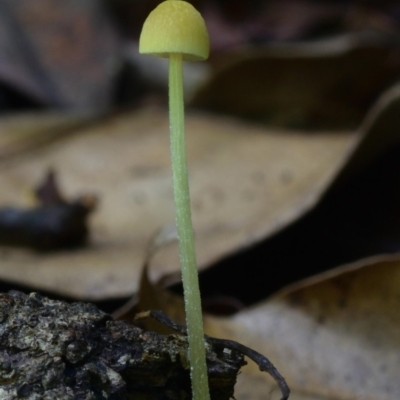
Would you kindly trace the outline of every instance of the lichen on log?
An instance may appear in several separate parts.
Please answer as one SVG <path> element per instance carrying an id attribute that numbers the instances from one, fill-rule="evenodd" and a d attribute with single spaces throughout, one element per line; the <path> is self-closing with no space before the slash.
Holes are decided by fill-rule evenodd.
<path id="1" fill-rule="evenodd" d="M 184 335 L 163 335 L 143 330 L 126 321 L 113 321 L 111 317 L 90 304 L 82 303 L 69 303 L 48 299 L 36 293 L 28 295 L 13 291 L 0 294 L 0 399 L 8 400 L 21 399 L 40 400 L 70 400 L 75 399 L 90 400 L 105 399 L 116 400 L 191 399 L 190 381 L 187 357 L 187 341 Z M 234 351 L 226 351 L 208 342 L 207 347 L 207 361 L 211 398 L 217 400 L 232 398 L 237 374 L 244 361 L 242 355 Z"/>

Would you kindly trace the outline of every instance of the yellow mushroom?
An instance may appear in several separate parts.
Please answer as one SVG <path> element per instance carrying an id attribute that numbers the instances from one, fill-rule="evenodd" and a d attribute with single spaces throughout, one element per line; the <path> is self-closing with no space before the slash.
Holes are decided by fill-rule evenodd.
<path id="1" fill-rule="evenodd" d="M 209 54 L 209 39 L 207 29 L 201 14 L 189 3 L 185 1 L 175 0 L 169 0 L 163 2 L 154 10 L 150 13 L 143 26 L 140 38 L 139 47 L 140 54 L 150 54 L 162 57 L 169 57 L 171 53 L 180 53 L 184 61 L 202 61 L 208 58 Z"/>
<path id="2" fill-rule="evenodd" d="M 143 54 L 150 54 L 169 58 L 169 105 L 170 125 L 171 159 L 176 217 L 186 314 L 189 348 L 189 357 L 191 372 L 193 400 L 210 400 L 205 352 L 204 333 L 202 319 L 200 294 L 191 214 L 184 128 L 184 112 L 182 66 L 183 60 L 194 61 L 207 59 L 209 52 L 209 40 L 207 30 L 203 19 L 193 6 L 185 1 L 175 0 L 166 0 L 150 13 L 144 24 L 139 43 L 139 52 Z"/>

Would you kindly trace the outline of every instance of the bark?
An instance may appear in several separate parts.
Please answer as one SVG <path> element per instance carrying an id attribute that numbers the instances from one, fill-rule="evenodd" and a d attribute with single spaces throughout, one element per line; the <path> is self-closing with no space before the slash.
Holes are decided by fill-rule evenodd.
<path id="1" fill-rule="evenodd" d="M 161 335 L 140 329 L 125 321 L 113 321 L 111 317 L 90 304 L 55 301 L 33 293 L 29 295 L 14 291 L 0 295 L 0 399 L 8 400 L 19 399 L 67 400 L 74 399 L 90 400 L 105 399 L 116 400 L 133 399 L 137 400 L 148 399 L 191 399 L 190 381 L 187 357 L 187 341 L 184 335 Z M 242 354 L 207 342 L 207 360 L 211 398 L 220 400 L 232 398 L 238 370 L 244 363 Z"/>

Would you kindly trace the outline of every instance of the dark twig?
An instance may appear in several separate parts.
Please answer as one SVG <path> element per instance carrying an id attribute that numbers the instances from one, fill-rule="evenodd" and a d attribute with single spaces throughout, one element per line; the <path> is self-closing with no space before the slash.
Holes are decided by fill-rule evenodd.
<path id="1" fill-rule="evenodd" d="M 225 348 L 236 351 L 248 357 L 258 365 L 261 371 L 267 372 L 276 382 L 281 391 L 282 395 L 281 400 L 287 400 L 290 394 L 290 390 L 284 378 L 267 358 L 256 351 L 249 348 L 235 341 L 215 338 L 205 335 L 206 340 L 213 345 L 221 348 Z M 154 310 L 138 313 L 134 319 L 152 318 L 174 330 L 182 334 L 186 334 L 187 330 L 185 326 L 176 323 L 169 318 L 163 311 Z"/>

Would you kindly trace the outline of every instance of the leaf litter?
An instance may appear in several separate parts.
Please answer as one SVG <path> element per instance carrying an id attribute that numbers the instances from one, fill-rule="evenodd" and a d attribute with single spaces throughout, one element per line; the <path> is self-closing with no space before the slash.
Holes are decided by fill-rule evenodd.
<path id="1" fill-rule="evenodd" d="M 303 280 L 286 287 L 268 299 L 227 318 L 205 315 L 205 327 L 207 335 L 236 341 L 267 355 L 287 380 L 291 390 L 290 400 L 338 400 L 360 398 L 371 400 L 386 400 L 398 398 L 400 387 L 396 379 L 400 369 L 400 363 L 396 352 L 400 330 L 398 283 L 400 272 L 399 255 L 383 255 L 361 260 Z M 150 309 L 160 309 L 178 321 L 184 321 L 184 307 L 182 298 L 149 280 L 146 268 L 143 272 L 140 291 L 134 308 L 125 309 L 125 314 L 118 317 L 132 319 L 135 312 Z M 265 399 L 268 392 L 271 398 L 279 398 L 276 386 L 254 366 L 250 365 L 243 369 L 235 391 L 235 397 L 245 399 Z M 158 325 L 147 323 L 144 328 L 168 334 Z"/>
<path id="2" fill-rule="evenodd" d="M 335 127 L 340 129 L 357 127 L 379 95 L 392 84 L 398 76 L 399 64 L 399 51 L 396 38 L 382 34 L 360 32 L 310 42 L 296 43 L 273 43 L 259 47 L 249 46 L 221 54 L 214 62 L 215 69 L 203 86 L 197 92 L 192 101 L 193 105 L 246 118 L 255 118 L 268 123 L 280 126 L 318 128 Z"/>
<path id="3" fill-rule="evenodd" d="M 32 253 L 7 249 L 3 251 L 0 272 L 3 279 L 39 289 L 87 300 L 124 297 L 136 292 L 147 244 L 156 231 L 174 222 L 169 167 L 167 114 L 163 111 L 151 108 L 107 118 L 86 128 L 77 129 L 74 134 L 29 153 L 18 156 L 18 163 L 4 160 L 0 182 L 3 188 L 0 199 L 2 205 L 21 203 L 21 192 L 32 186 L 49 167 L 58 167 L 61 183 L 67 194 L 89 191 L 99 195 L 102 206 L 93 218 L 93 237 L 91 246 L 79 252 L 70 252 L 40 257 Z M 247 247 L 279 231 L 314 206 L 347 162 L 359 144 L 367 142 L 369 137 L 379 135 L 387 136 L 386 144 L 397 138 L 391 123 L 397 118 L 398 90 L 393 89 L 366 119 L 365 125 L 359 130 L 342 133 L 325 131 L 317 132 L 269 128 L 222 117 L 191 113 L 187 119 L 188 144 L 192 199 L 199 265 L 202 269 L 234 250 Z M 152 264 L 152 280 L 172 273 L 179 280 L 179 267 L 174 244 L 157 253 Z"/>
<path id="4" fill-rule="evenodd" d="M 305 63 L 315 76 L 310 80 L 291 61 L 303 55 L 299 46 L 276 47 L 265 51 L 224 54 L 216 63 L 225 66 L 210 79 L 230 79 L 231 67 L 240 66 L 239 81 L 249 70 L 249 61 L 259 63 L 258 56 L 277 61 L 279 57 L 288 58 L 278 69 L 288 64 L 300 78 L 281 92 L 268 93 L 272 84 L 284 81 L 250 77 L 268 96 L 252 96 L 243 101 L 245 90 L 240 91 L 241 107 L 228 102 L 220 110 L 267 120 L 281 128 L 267 128 L 235 120 L 194 113 L 188 119 L 189 130 L 196 126 L 192 151 L 195 194 L 193 198 L 198 226 L 199 255 L 202 269 L 235 250 L 245 248 L 280 231 L 316 205 L 320 199 L 380 155 L 398 139 L 399 88 L 395 87 L 383 95 L 365 119 L 365 113 L 377 96 L 397 75 L 396 52 L 389 43 L 358 48 L 356 35 L 347 35 L 336 47 L 326 46 L 327 52 L 318 50 Z M 171 210 L 159 198 L 170 197 L 167 187 L 167 156 L 153 144 L 164 140 L 166 119 L 162 111 L 153 108 L 137 112 L 133 117 L 121 114 L 88 126 L 68 126 L 69 116 L 49 129 L 32 127 L 26 118 L 17 118 L 10 124 L 16 128 L 17 139 L 4 127 L 4 118 L 0 127 L 0 159 L 4 174 L 0 181 L 5 191 L 0 196 L 0 203 L 21 203 L 22 195 L 49 166 L 62 167 L 62 180 L 69 193 L 95 188 L 106 200 L 105 212 L 93 220 L 94 239 L 90 248 L 79 253 L 67 252 L 39 257 L 34 253 L 3 248 L 1 256 L 4 269 L 16 270 L 14 274 L 6 271 L 4 279 L 77 298 L 98 299 L 124 296 L 136 290 L 148 242 L 156 230 L 171 224 L 173 217 Z M 255 348 L 264 350 L 279 367 L 283 366 L 285 375 L 294 387 L 293 400 L 350 399 L 357 397 L 382 400 L 399 398 L 399 390 L 396 379 L 399 367 L 394 351 L 399 331 L 396 290 L 399 261 L 397 256 L 380 256 L 355 263 L 290 286 L 271 298 L 227 319 L 211 317 L 207 319 L 209 329 L 231 339 L 255 344 Z M 272 384 L 253 369 L 244 373 L 235 393 L 236 398 L 254 399 L 277 396 Z M 153 279 L 177 278 L 176 248 L 173 244 L 159 253 L 148 271 Z M 334 64 L 344 62 L 343 71 L 352 71 L 343 82 L 339 74 L 329 82 L 314 77 L 327 71 L 311 58 L 325 55 Z M 14 83 L 22 83 L 31 95 L 42 101 L 49 95 L 34 80 L 24 81 L 21 74 Z M 151 293 L 151 277 L 142 275 L 142 290 L 157 298 L 158 305 L 167 299 L 160 288 Z M 319 16 L 295 27 L 294 36 L 304 34 L 318 20 Z M 222 91 L 213 82 L 210 99 L 220 107 Z M 157 205 L 154 213 L 144 210 L 149 226 L 137 218 L 148 202 Z M 358 9 L 345 23 L 356 25 L 366 20 Z M 175 295 L 169 306 L 178 315 L 183 308 Z M 204 143 L 197 137 L 207 131 L 220 133 L 220 140 L 206 136 Z M 130 198 L 130 202 L 108 193 L 111 186 L 118 193 L 122 187 L 128 188 L 121 197 Z M 337 95 L 331 87 L 349 88 L 349 79 L 354 89 Z M 127 139 L 128 124 L 137 129 L 132 141 Z M 159 132 L 155 133 L 146 120 L 155 118 Z M 107 89 L 106 104 L 110 100 L 108 75 L 101 89 Z M 105 145 L 113 155 L 106 158 L 99 148 Z M 61 78 L 63 101 L 70 96 Z M 76 157 L 68 156 L 63 149 L 64 144 L 70 151 L 77 150 Z M 106 134 L 123 143 L 119 146 L 105 139 Z M 157 192 L 150 181 L 155 179 L 164 190 Z M 150 145 L 146 140 L 152 142 L 154 155 L 147 163 Z M 343 128 L 354 128 L 363 120 L 360 129 L 343 132 Z M 368 66 L 361 74 L 357 67 L 358 62 Z M 367 23 L 391 21 L 373 17 Z M 303 127 L 304 131 L 286 129 L 281 126 Z M 253 148 L 246 143 L 245 134 L 255 143 Z M 277 155 L 270 164 L 260 159 Z M 239 164 L 243 164 L 244 173 L 236 174 Z M 127 160 L 130 156 L 141 160 L 130 164 Z M 97 158 L 90 153 L 91 149 L 100 151 Z M 133 211 L 137 217 L 123 221 Z M 229 180 L 232 172 L 237 175 L 237 181 Z M 286 191 L 280 188 L 280 184 L 293 187 Z M 253 202 L 260 197 L 267 205 Z M 310 88 L 312 96 L 301 97 Z M 100 142 L 90 141 L 90 137 L 100 137 Z M 199 143 L 203 146 L 198 153 L 194 149 Z M 311 142 L 310 127 L 316 137 Z M 278 28 L 273 34 L 286 34 Z M 247 159 L 245 153 L 250 153 L 254 161 Z M 122 165 L 123 177 L 116 171 Z M 125 148 L 134 145 L 129 155 Z M 334 42 L 320 42 L 322 47 Z M 306 152 L 302 144 L 312 147 Z M 81 266 L 81 272 L 70 266 Z M 229 213 L 221 212 L 228 205 Z M 106 165 L 112 170 L 105 174 Z"/>
<path id="5" fill-rule="evenodd" d="M 250 347 L 254 346 L 262 353 L 267 354 L 281 372 L 295 392 L 336 399 L 394 400 L 400 397 L 400 386 L 398 378 L 400 371 L 400 362 L 398 350 L 400 327 L 398 290 L 400 275 L 399 255 L 389 256 L 378 256 L 351 264 L 309 279 L 282 290 L 273 297 L 229 318 L 206 317 L 205 328 L 208 335 L 236 340 Z M 258 372 L 250 365 L 243 373 L 258 376 Z"/>
<path id="6" fill-rule="evenodd" d="M 144 109 L 132 114 L 119 115 L 85 129 L 78 130 L 75 134 L 18 158 L 18 163 L 4 162 L 2 166 L 4 172 L 0 178 L 3 189 L 0 200 L 3 205 L 21 201 L 21 192 L 32 186 L 49 167 L 57 168 L 60 174 L 60 183 L 67 193 L 92 192 L 100 198 L 101 206 L 92 220 L 93 237 L 91 246 L 81 251 L 42 257 L 26 252 L 10 250 L 3 252 L 0 273 L 3 279 L 77 298 L 96 299 L 127 296 L 135 292 L 147 244 L 154 232 L 174 221 L 169 165 L 168 120 L 165 112 L 157 109 Z M 360 139 L 361 134 L 355 132 L 339 135 L 335 132 L 322 132 L 317 135 L 305 132 L 277 130 L 210 115 L 192 114 L 187 117 L 188 147 L 191 182 L 192 203 L 200 269 L 235 249 L 248 246 L 266 236 L 276 232 L 312 207 L 332 180 Z M 156 255 L 152 267 L 152 274 L 159 276 L 179 271 L 174 244 Z"/>

